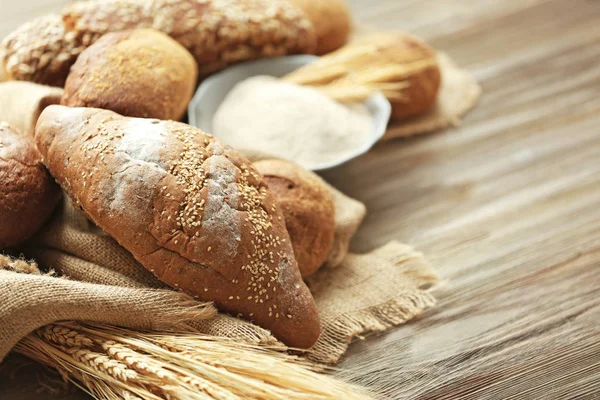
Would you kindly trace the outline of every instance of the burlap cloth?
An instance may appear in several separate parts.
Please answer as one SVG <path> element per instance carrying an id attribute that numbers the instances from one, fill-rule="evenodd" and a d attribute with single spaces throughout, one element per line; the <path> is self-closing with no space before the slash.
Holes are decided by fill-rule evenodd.
<path id="1" fill-rule="evenodd" d="M 33 133 L 38 117 L 46 106 L 53 104 L 59 104 L 61 98 L 63 94 L 63 89 L 40 85 L 28 82 L 16 81 L 0 82 L 0 119 L 8 123 L 12 126 L 24 132 Z"/>
<path id="2" fill-rule="evenodd" d="M 252 324 L 215 311 L 210 304 L 196 302 L 188 296 L 169 289 L 138 264 L 129 253 L 96 227 L 65 201 L 48 225 L 21 249 L 25 257 L 36 260 L 42 269 L 56 271 L 56 275 L 24 274 L 14 262 L 0 261 L 0 296 L 4 305 L 0 308 L 0 361 L 19 340 L 35 329 L 52 322 L 63 320 L 89 320 L 140 329 L 193 329 L 203 333 L 254 343 L 276 343 L 269 332 Z M 422 256 L 410 247 L 396 242 L 362 255 L 348 253 L 350 240 L 365 215 L 364 204 L 346 196 L 324 182 L 333 195 L 336 213 L 336 233 L 334 246 L 325 267 L 307 281 L 315 298 L 320 314 L 323 330 L 320 339 L 306 355 L 315 362 L 335 364 L 344 353 L 352 339 L 373 332 L 383 331 L 412 319 L 434 303 L 430 290 L 439 279 Z M 7 114 L 6 98 L 2 99 L 7 82 L 0 85 L 0 120 L 9 119 L 13 124 L 31 132 L 46 93 L 38 87 L 33 90 L 24 89 L 20 94 L 23 107 Z M 264 156 L 247 154 L 253 161 Z"/>
<path id="3" fill-rule="evenodd" d="M 442 82 L 435 106 L 425 114 L 408 120 L 398 121 L 390 121 L 386 133 L 382 139 L 382 141 L 432 132 L 453 126 L 459 125 L 462 117 L 475 106 L 482 92 L 481 88 L 474 78 L 466 71 L 459 68 L 446 53 L 439 52 L 438 57 L 442 78 Z"/>

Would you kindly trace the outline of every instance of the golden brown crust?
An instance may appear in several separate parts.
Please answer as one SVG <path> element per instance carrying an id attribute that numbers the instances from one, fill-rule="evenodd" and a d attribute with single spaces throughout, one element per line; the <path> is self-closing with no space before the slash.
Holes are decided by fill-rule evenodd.
<path id="1" fill-rule="evenodd" d="M 48 167 L 59 183 L 83 211 L 99 226 L 133 254 L 138 261 L 166 283 L 205 301 L 213 300 L 220 309 L 251 320 L 272 331 L 275 336 L 290 346 L 307 348 L 318 339 L 320 328 L 316 306 L 299 273 L 283 218 L 262 178 L 248 160 L 210 135 L 188 125 L 175 122 L 123 117 L 110 111 L 87 108 L 71 108 L 50 105 L 41 115 L 36 130 L 36 141 Z"/>
<path id="2" fill-rule="evenodd" d="M 3 67 L 5 80 L 21 80 L 61 87 L 63 86 L 70 67 L 84 48 L 84 40 L 73 33 L 66 32 L 60 15 L 48 15 L 31 21 L 21 26 L 6 37 L 2 43 L 0 54 L 0 63 Z"/>
<path id="3" fill-rule="evenodd" d="M 319 269 L 327 258 L 333 244 L 335 229 L 335 210 L 333 200 L 330 194 L 317 178 L 309 172 L 290 162 L 279 160 L 264 160 L 253 163 L 257 170 L 262 174 L 284 215 L 287 230 L 291 239 L 296 259 L 303 278 L 307 278 Z"/>
<path id="4" fill-rule="evenodd" d="M 196 62 L 188 51 L 168 36 L 160 32 L 149 29 L 139 29 L 106 34 L 83 52 L 72 67 L 66 82 L 64 95 L 61 104 L 73 107 L 91 107 L 111 110 L 126 116 L 178 120 L 182 118 L 195 89 L 197 78 L 197 69 Z"/>
<path id="5" fill-rule="evenodd" d="M 300 8 L 305 12 L 315 28 L 317 39 L 317 49 L 315 54 L 321 55 L 329 53 L 338 49 L 347 43 L 351 30 L 351 18 L 349 9 L 346 0 L 289 0 L 294 4 Z"/>
<path id="6" fill-rule="evenodd" d="M 40 155 L 36 148 L 32 137 L 22 134 L 4 122 L 0 122 L 0 249 L 19 245 L 37 231 L 50 216 L 60 197 L 60 188 L 56 185 L 41 161 Z"/>
<path id="7" fill-rule="evenodd" d="M 393 119 L 405 119 L 421 115 L 435 105 L 441 82 L 441 74 L 434 49 L 423 41 L 411 35 L 391 32 L 382 32 L 369 35 L 356 42 L 359 43 L 376 43 L 380 49 L 389 49 L 389 51 L 380 51 L 381 55 L 387 57 L 392 63 L 405 64 L 420 62 L 430 62 L 429 66 L 422 68 L 408 77 L 407 81 L 409 85 L 403 92 L 406 100 L 398 101 L 391 100 Z"/>
<path id="8" fill-rule="evenodd" d="M 4 54 L 0 60 L 7 72 L 7 78 L 32 81 L 55 86 L 63 86 L 70 67 L 81 52 L 106 33 L 137 28 L 151 28 L 168 34 L 190 51 L 198 63 L 200 75 L 204 76 L 225 67 L 234 62 L 279 55 L 313 53 L 316 46 L 315 30 L 303 11 L 286 1 L 254 0 L 92 0 L 76 2 L 66 7 L 60 16 L 56 15 L 45 17 L 22 26 L 12 33 L 3 43 Z"/>

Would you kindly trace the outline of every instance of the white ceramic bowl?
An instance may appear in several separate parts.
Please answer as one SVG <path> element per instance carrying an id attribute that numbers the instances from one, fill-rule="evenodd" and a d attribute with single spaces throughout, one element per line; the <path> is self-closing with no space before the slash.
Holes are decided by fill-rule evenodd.
<path id="1" fill-rule="evenodd" d="M 189 123 L 208 133 L 212 133 L 212 120 L 218 108 L 236 84 L 250 77 L 260 75 L 267 75 L 277 77 L 281 77 L 319 58 L 315 56 L 299 55 L 265 59 L 238 64 L 208 78 L 201 84 L 189 105 Z M 371 134 L 366 142 L 361 145 L 352 153 L 344 156 L 337 160 L 310 167 L 313 171 L 329 169 L 338 166 L 367 152 L 385 133 L 391 112 L 391 106 L 388 100 L 381 94 L 374 94 L 364 102 L 372 117 L 373 123 Z"/>

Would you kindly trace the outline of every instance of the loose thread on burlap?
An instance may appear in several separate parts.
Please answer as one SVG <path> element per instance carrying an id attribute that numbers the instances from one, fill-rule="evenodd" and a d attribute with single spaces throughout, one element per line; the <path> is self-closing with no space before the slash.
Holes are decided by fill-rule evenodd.
<path id="1" fill-rule="evenodd" d="M 20 273 L 24 273 L 36 275 L 40 275 L 42 274 L 36 262 L 34 261 L 27 261 L 23 259 L 16 258 L 9 256 L 0 254 L 0 269 Z M 50 271 L 49 274 L 54 275 L 54 271 Z"/>

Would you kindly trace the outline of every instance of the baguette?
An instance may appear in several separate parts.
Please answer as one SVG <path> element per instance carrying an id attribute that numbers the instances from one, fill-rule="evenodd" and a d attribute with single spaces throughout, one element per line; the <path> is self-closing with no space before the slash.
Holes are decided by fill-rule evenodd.
<path id="1" fill-rule="evenodd" d="M 255 322 L 259 325 L 272 331 L 277 338 L 292 347 L 309 348 L 317 339 L 320 332 L 318 313 L 313 299 L 300 275 L 283 217 L 263 179 L 248 160 L 210 135 L 188 125 L 176 122 L 122 117 L 114 112 L 90 108 L 70 108 L 62 106 L 49 106 L 40 116 L 36 130 L 37 144 L 51 173 L 77 206 L 102 229 L 114 238 L 159 279 L 171 286 L 205 301 L 214 301 L 219 309 Z"/>
<path id="2" fill-rule="evenodd" d="M 66 7 L 60 16 L 48 16 L 22 26 L 6 38 L 0 50 L 2 64 L 8 79 L 25 80 L 56 86 L 63 86 L 71 66 L 81 52 L 105 33 L 137 28 L 151 28 L 166 33 L 190 51 L 198 63 L 200 76 L 204 76 L 221 69 L 232 63 L 264 57 L 315 52 L 316 34 L 313 26 L 301 9 L 284 0 L 92 0 L 76 2 Z"/>

